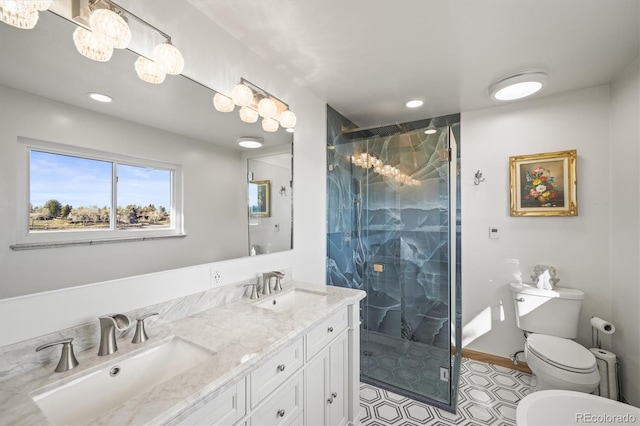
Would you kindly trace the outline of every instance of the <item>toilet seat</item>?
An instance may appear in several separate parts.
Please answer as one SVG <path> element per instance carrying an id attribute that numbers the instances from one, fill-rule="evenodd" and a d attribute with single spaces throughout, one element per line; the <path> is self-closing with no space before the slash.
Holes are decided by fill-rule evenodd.
<path id="1" fill-rule="evenodd" d="M 583 374 L 587 374 L 597 370 L 597 366 L 595 356 L 587 349 L 581 345 L 571 340 L 554 336 L 539 334 L 532 334 L 527 337 L 526 346 L 529 352 L 544 362 L 560 369 L 574 373 Z"/>

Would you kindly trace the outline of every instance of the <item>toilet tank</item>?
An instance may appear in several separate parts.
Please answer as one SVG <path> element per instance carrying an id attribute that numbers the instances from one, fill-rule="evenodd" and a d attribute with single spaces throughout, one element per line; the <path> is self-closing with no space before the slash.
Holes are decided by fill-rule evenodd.
<path id="1" fill-rule="evenodd" d="M 522 283 L 510 283 L 512 295 L 513 293 L 517 327 L 525 331 L 535 333 L 546 334 L 566 338 L 577 338 L 579 316 L 584 294 L 581 290 L 561 287 L 555 287 L 551 290 L 545 290 Z"/>

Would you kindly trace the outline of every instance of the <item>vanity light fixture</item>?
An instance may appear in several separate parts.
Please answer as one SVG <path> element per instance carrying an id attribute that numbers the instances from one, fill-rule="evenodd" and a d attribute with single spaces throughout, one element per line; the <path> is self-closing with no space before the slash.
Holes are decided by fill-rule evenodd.
<path id="1" fill-rule="evenodd" d="M 214 107 L 217 111 L 224 112 L 230 112 L 234 110 L 235 104 L 231 98 L 220 93 L 216 93 L 213 98 L 213 103 Z"/>
<path id="2" fill-rule="evenodd" d="M 0 21 L 4 22 L 9 25 L 22 29 L 30 29 L 34 28 L 38 21 L 39 17 L 39 11 L 46 11 L 51 5 L 53 0 L 2 0 L 0 3 Z"/>
<path id="3" fill-rule="evenodd" d="M 405 104 L 406 107 L 411 108 L 416 108 L 421 106 L 425 103 L 423 101 L 418 99 L 414 99 L 414 100 L 407 101 Z"/>
<path id="4" fill-rule="evenodd" d="M 163 82 L 167 74 L 178 75 L 184 70 L 184 59 L 179 51 L 171 42 L 171 37 L 154 26 L 109 0 L 71 0 L 73 19 L 79 26 L 74 33 L 74 43 L 78 51 L 83 55 L 94 60 L 104 62 L 110 59 L 114 49 L 125 49 L 131 41 L 131 30 L 128 24 L 135 20 L 140 24 L 139 29 L 149 28 L 158 34 L 166 40 L 154 47 L 153 53 L 146 56 L 142 55 L 137 59 L 134 65 L 137 74 L 143 81 L 154 84 L 159 84 Z M 17 0 L 29 3 L 32 0 Z"/>
<path id="5" fill-rule="evenodd" d="M 92 92 L 87 95 L 92 99 L 99 102 L 108 103 L 112 102 L 113 99 L 109 96 L 104 94 Z"/>
<path id="6" fill-rule="evenodd" d="M 532 95 L 541 90 L 546 86 L 548 79 L 548 75 L 542 71 L 524 71 L 509 76 L 489 86 L 489 93 L 492 98 L 496 100 L 503 101 L 520 99 Z"/>
<path id="7" fill-rule="evenodd" d="M 255 149 L 263 146 L 263 140 L 262 138 L 252 137 L 242 137 L 238 139 L 238 145 L 245 148 Z"/>
<path id="8" fill-rule="evenodd" d="M 262 122 L 262 127 L 265 132 L 276 132 L 281 126 L 291 133 L 296 124 L 296 117 L 294 113 L 290 111 L 287 104 L 244 79 L 241 79 L 240 83 L 233 87 L 229 96 L 219 93 L 215 93 L 213 101 L 215 109 L 220 112 L 228 112 L 233 111 L 235 105 L 241 106 L 239 113 L 241 121 L 248 123 L 253 123 L 257 121 L 259 117 L 263 117 Z"/>

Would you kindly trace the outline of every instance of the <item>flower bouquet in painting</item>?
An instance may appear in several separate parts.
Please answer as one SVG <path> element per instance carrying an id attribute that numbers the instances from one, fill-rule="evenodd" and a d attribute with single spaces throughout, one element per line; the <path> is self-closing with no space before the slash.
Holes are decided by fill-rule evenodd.
<path id="1" fill-rule="evenodd" d="M 523 203 L 530 207 L 537 206 L 542 207 L 563 206 L 563 197 L 559 194 L 554 177 L 551 173 L 549 169 L 539 166 L 531 170 L 525 171 L 525 180 L 522 193 Z"/>

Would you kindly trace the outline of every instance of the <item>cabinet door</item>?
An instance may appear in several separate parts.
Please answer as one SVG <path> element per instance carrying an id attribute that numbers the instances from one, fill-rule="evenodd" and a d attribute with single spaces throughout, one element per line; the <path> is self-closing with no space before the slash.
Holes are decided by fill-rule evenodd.
<path id="1" fill-rule="evenodd" d="M 339 426 L 347 423 L 348 395 L 348 377 L 346 373 L 348 352 L 348 335 L 345 331 L 333 342 L 308 363 L 305 372 L 305 417 L 307 426 L 317 426 L 324 425 Z"/>
<path id="2" fill-rule="evenodd" d="M 329 412 L 329 425 L 343 425 L 347 423 L 348 417 L 348 376 L 347 372 L 348 364 L 348 342 L 347 338 L 348 334 L 345 332 L 330 345 L 329 378 L 329 386 L 326 400 L 328 404 Z"/>
<path id="3" fill-rule="evenodd" d="M 329 393 L 329 365 L 330 359 L 329 352 L 329 348 L 325 348 L 319 355 L 306 365 L 305 372 L 305 399 L 304 416 L 306 419 L 305 425 L 310 426 L 316 426 L 329 424 L 328 419 L 327 400 Z"/>

